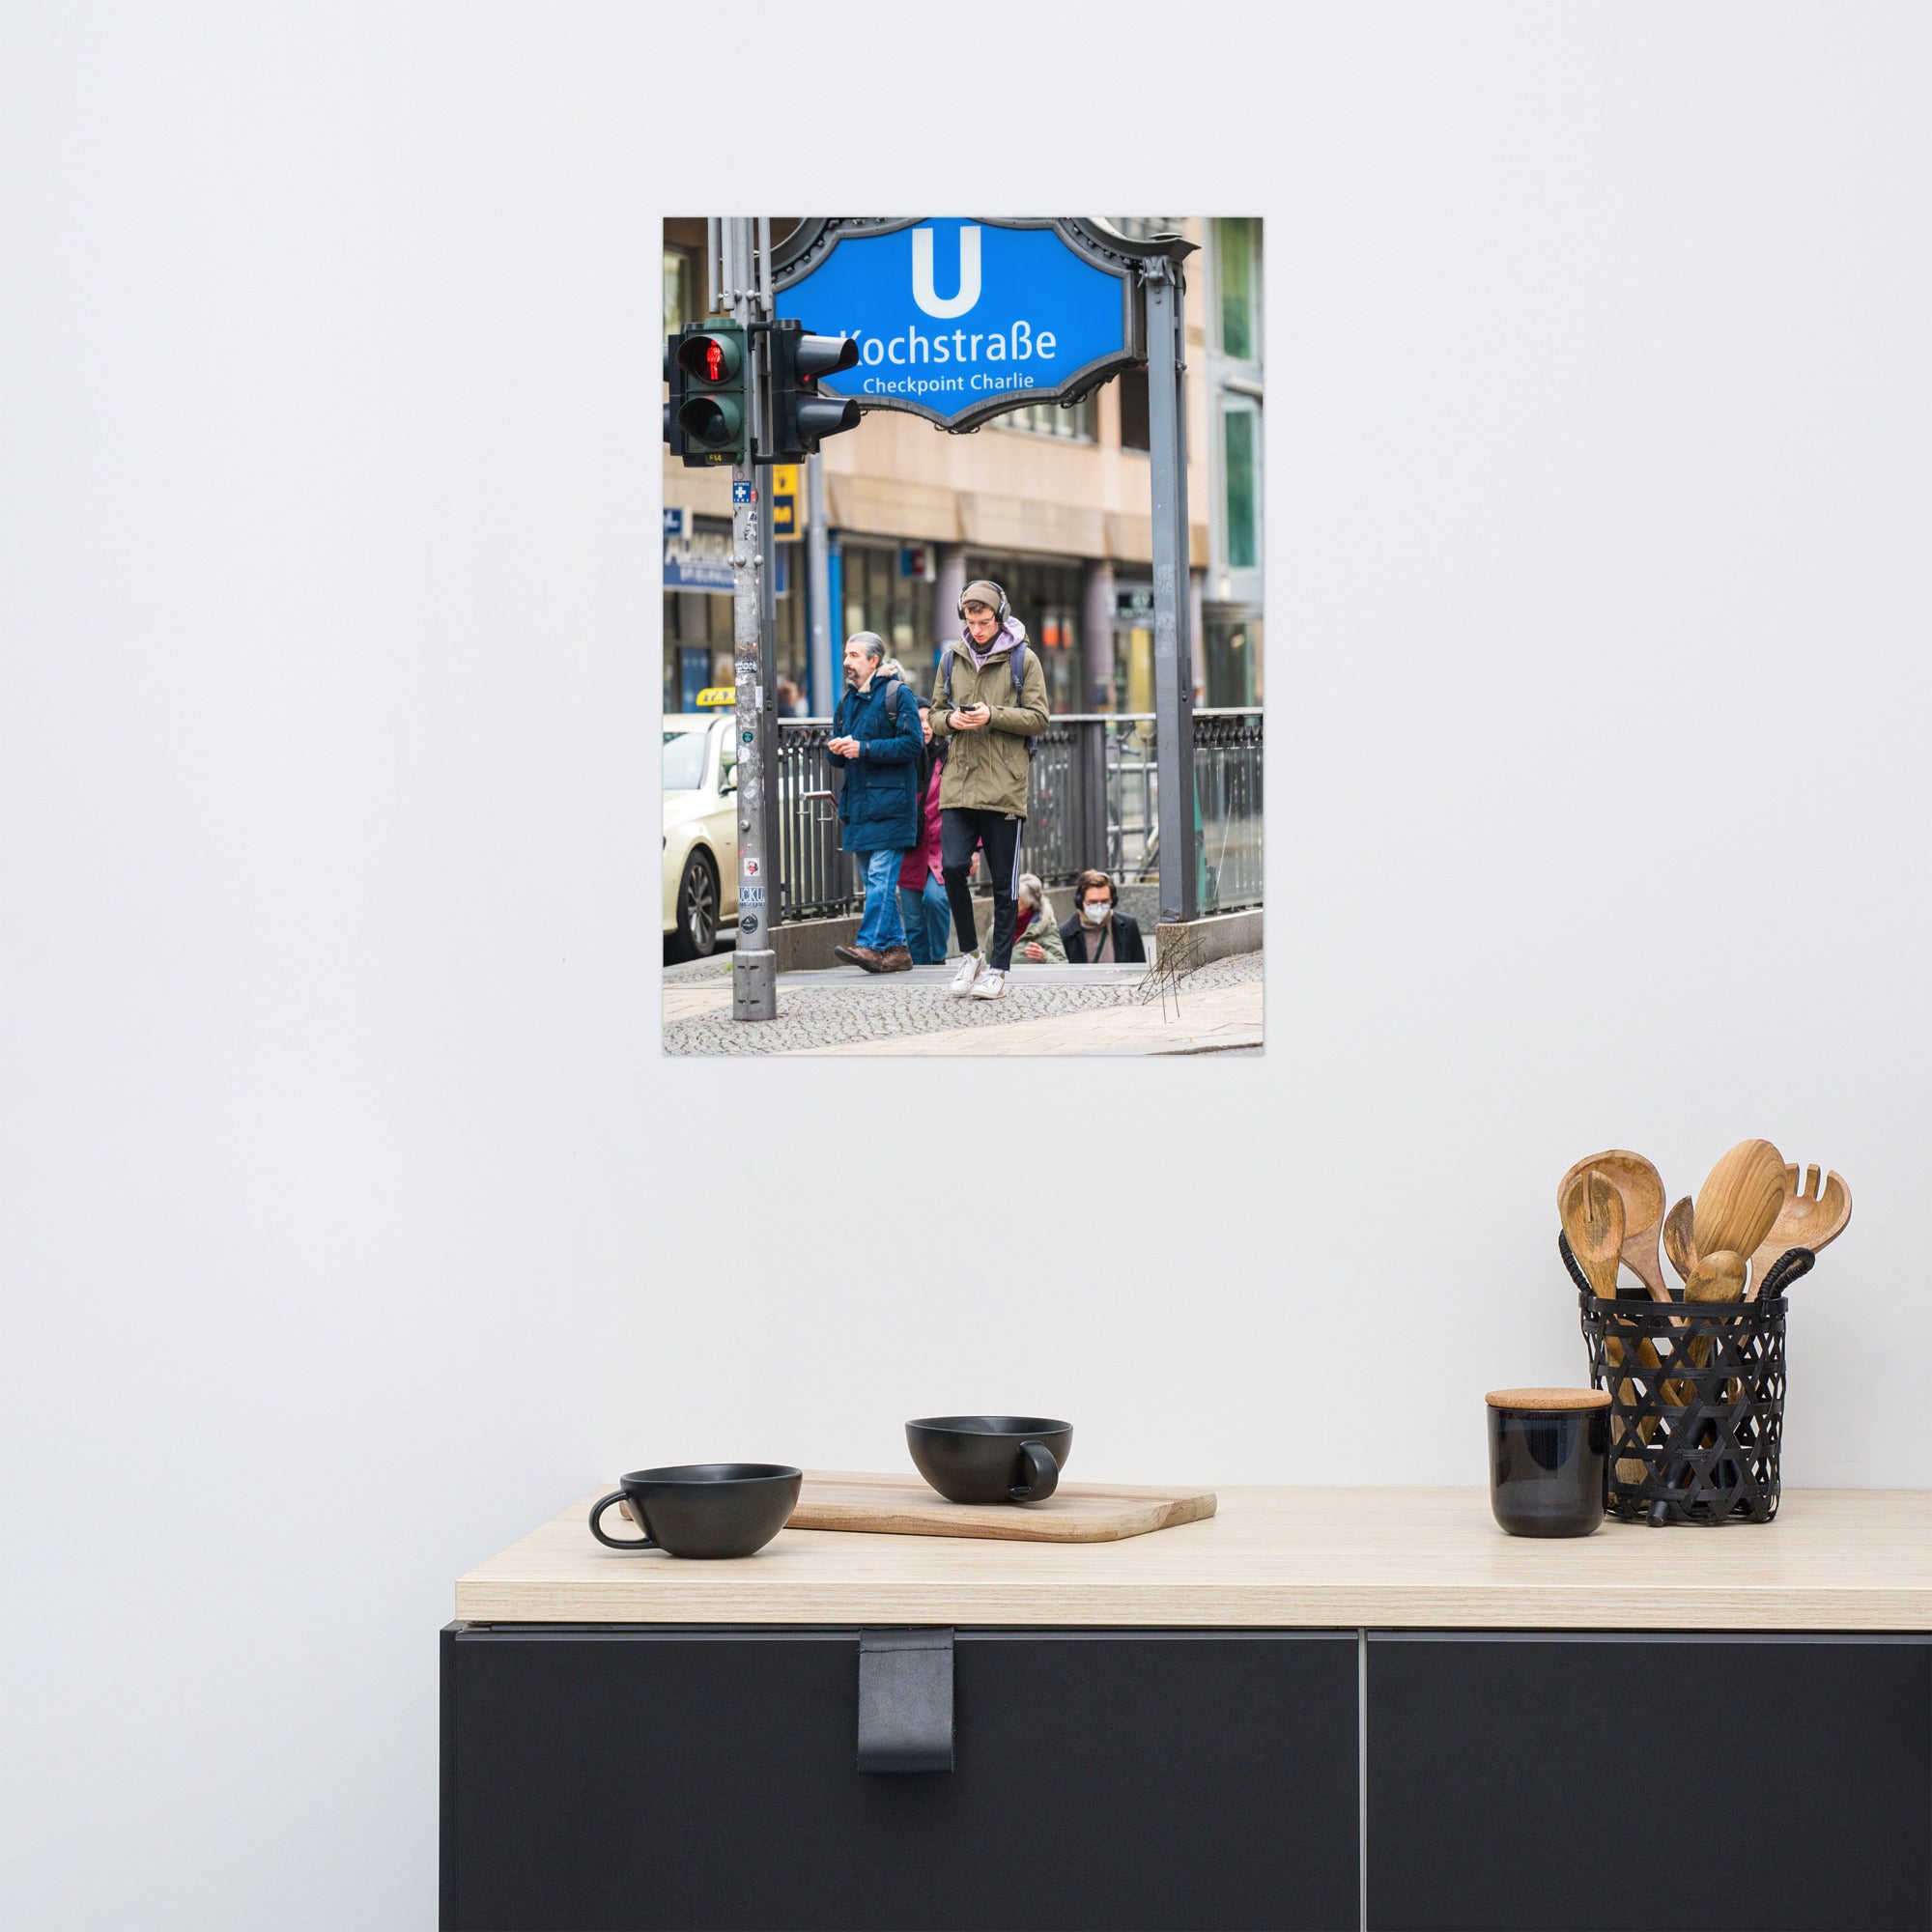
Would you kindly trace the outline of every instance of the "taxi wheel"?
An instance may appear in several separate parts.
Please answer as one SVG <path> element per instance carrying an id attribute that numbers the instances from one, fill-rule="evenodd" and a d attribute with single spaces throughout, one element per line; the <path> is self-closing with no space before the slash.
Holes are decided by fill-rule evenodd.
<path id="1" fill-rule="evenodd" d="M 688 860 L 679 886 L 676 906 L 676 928 L 667 945 L 673 960 L 686 961 L 709 956 L 714 950 L 718 929 L 719 893 L 717 876 L 706 855 L 695 851 Z"/>

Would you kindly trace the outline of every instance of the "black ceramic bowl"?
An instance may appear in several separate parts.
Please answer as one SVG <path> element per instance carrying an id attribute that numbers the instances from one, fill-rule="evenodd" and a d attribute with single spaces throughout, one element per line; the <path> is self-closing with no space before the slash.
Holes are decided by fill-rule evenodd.
<path id="1" fill-rule="evenodd" d="M 1071 1449 L 1072 1425 L 1054 1419 L 1006 1416 L 956 1416 L 919 1419 L 905 1424 L 909 1452 L 918 1471 L 936 1492 L 953 1502 L 979 1504 L 1040 1501 L 1053 1494 Z"/>
<path id="2" fill-rule="evenodd" d="M 1530 1388 L 1492 1392 L 1487 1398 L 1492 1513 L 1501 1528 L 1514 1535 L 1553 1538 L 1588 1535 L 1602 1524 L 1605 1510 L 1609 1422 L 1607 1390 Z"/>
<path id="3" fill-rule="evenodd" d="M 660 1548 L 671 1556 L 711 1559 L 749 1556 L 776 1537 L 797 1504 L 803 1474 L 797 1467 L 760 1463 L 727 1463 L 671 1466 L 632 1472 L 620 1478 L 620 1488 L 600 1499 L 590 1512 L 589 1525 L 600 1542 L 618 1549 Z M 629 1513 L 642 1533 L 641 1540 L 611 1538 L 600 1525 L 604 1511 L 620 1501 L 627 1502 Z"/>

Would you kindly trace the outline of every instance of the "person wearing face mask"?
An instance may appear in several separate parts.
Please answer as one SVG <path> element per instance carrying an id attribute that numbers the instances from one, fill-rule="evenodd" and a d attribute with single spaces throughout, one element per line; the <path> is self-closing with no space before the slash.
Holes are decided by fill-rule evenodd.
<path id="1" fill-rule="evenodd" d="M 930 717 L 934 741 L 948 745 L 940 796 L 942 873 L 964 959 L 950 988 L 953 996 L 994 1000 L 1003 994 L 1012 955 L 1020 844 L 1029 807 L 1030 741 L 1047 730 L 1050 719 L 1044 672 L 1021 624 L 1010 615 L 1007 595 L 999 584 L 980 580 L 966 585 L 956 605 L 963 627 L 961 638 L 944 650 Z M 974 848 L 983 847 L 993 898 L 992 934 L 982 951 L 968 883 Z"/>
<path id="2" fill-rule="evenodd" d="M 1076 913 L 1058 929 L 1068 964 L 1147 962 L 1141 928 L 1133 918 L 1118 910 L 1114 886 L 1105 871 L 1090 868 L 1079 873 L 1075 888 Z"/>
<path id="3" fill-rule="evenodd" d="M 1013 962 L 1067 964 L 1065 949 L 1041 880 L 1036 875 L 1023 872 L 1017 884 Z"/>

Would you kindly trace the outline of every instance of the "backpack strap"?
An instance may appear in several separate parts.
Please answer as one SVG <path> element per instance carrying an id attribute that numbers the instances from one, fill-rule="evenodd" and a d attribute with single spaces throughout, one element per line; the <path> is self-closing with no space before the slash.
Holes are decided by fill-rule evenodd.
<path id="1" fill-rule="evenodd" d="M 895 733 L 897 727 L 898 702 L 901 687 L 900 681 L 896 677 L 888 679 L 885 696 L 885 710 L 887 721 Z"/>
<path id="2" fill-rule="evenodd" d="M 1013 685 L 1015 706 L 1021 703 L 1028 647 L 1026 640 L 1022 639 L 1014 648 L 1009 657 Z M 1029 736 L 1025 741 L 1029 762 L 1036 756 L 1038 741 L 1037 737 Z"/>

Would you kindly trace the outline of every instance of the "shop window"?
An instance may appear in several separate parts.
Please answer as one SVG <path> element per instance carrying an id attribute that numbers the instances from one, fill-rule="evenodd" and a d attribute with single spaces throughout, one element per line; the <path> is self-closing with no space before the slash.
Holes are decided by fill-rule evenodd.
<path id="1" fill-rule="evenodd" d="M 674 333 L 696 318 L 694 311 L 695 294 L 695 261 L 691 251 L 667 245 L 663 252 L 664 270 L 663 308 L 664 330 L 667 335 Z"/>
<path id="2" fill-rule="evenodd" d="M 1261 359 L 1259 318 L 1259 221 L 1248 218 L 1225 218 L 1215 221 L 1219 300 L 1220 341 L 1222 353 L 1231 359 L 1256 361 Z"/>
<path id="3" fill-rule="evenodd" d="M 1083 575 L 1081 565 L 990 554 L 969 553 L 966 565 L 968 579 L 986 578 L 1006 587 L 1013 616 L 1025 626 L 1046 679 L 1049 706 L 1057 715 L 1088 710 L 1081 624 Z"/>
<path id="4" fill-rule="evenodd" d="M 921 690 L 926 689 L 936 659 L 935 642 L 930 633 L 933 617 L 931 583 L 899 573 L 899 551 L 848 543 L 843 552 L 844 638 L 858 631 L 870 631 L 885 639 L 890 655 L 897 658 L 909 680 Z"/>
<path id="5" fill-rule="evenodd" d="M 1260 411 L 1244 399 L 1228 398 L 1223 410 L 1223 453 L 1224 457 L 1226 560 L 1230 568 L 1254 568 L 1259 560 L 1258 499 L 1260 446 Z"/>
<path id="6" fill-rule="evenodd" d="M 1260 619 L 1251 618 L 1226 622 L 1209 619 L 1206 643 L 1206 701 L 1208 706 L 1236 708 L 1256 705 L 1260 695 Z"/>
<path id="7" fill-rule="evenodd" d="M 994 426 L 1020 430 L 1072 440 L 1093 441 L 1097 440 L 1097 399 L 1092 393 L 1067 409 L 1052 403 L 1026 406 L 995 419 Z"/>

